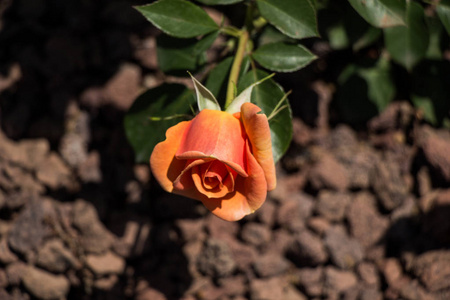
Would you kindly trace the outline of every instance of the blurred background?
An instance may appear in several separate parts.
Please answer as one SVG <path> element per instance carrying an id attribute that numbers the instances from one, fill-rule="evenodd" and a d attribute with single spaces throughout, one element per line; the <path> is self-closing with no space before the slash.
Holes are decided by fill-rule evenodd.
<path id="1" fill-rule="evenodd" d="M 346 1 L 317 1 L 320 38 L 301 40 L 319 59 L 298 72 L 275 75 L 275 79 L 288 91 L 294 118 L 294 137 L 287 154 L 277 165 L 278 186 L 256 213 L 236 223 L 225 222 L 210 214 L 199 202 L 165 193 L 153 179 L 148 164 L 136 164 L 133 151 L 126 138 L 122 122 L 125 114 L 139 94 L 164 82 L 191 83 L 156 56 L 172 46 L 132 6 L 145 4 L 150 1 L 98 0 L 1 0 L 0 9 L 0 299 L 221 299 L 300 299 L 450 299 L 450 151 L 449 40 L 444 27 L 434 21 L 437 7 L 419 2 L 424 10 L 423 28 L 427 28 L 427 50 L 413 64 L 398 59 L 395 50 L 386 49 L 386 33 L 367 24 Z M 231 6 L 207 8 L 208 13 L 219 23 L 224 13 L 227 21 L 241 27 L 243 3 Z M 192 68 L 201 78 L 208 70 L 205 64 L 219 59 L 226 43 L 219 38 L 201 63 L 196 61 Z M 270 28 L 259 37 L 259 42 L 276 40 L 276 29 Z"/>

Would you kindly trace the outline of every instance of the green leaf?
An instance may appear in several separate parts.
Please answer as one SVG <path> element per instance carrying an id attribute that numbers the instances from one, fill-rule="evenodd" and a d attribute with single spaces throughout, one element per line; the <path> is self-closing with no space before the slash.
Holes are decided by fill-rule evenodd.
<path id="1" fill-rule="evenodd" d="M 205 84 L 206 88 L 210 90 L 213 95 L 215 95 L 216 99 L 219 99 L 219 104 L 221 98 L 225 100 L 226 90 L 226 86 L 228 78 L 229 73 L 233 62 L 233 56 L 228 57 L 215 66 L 210 72 Z"/>
<path id="2" fill-rule="evenodd" d="M 252 84 L 244 90 L 234 99 L 232 101 L 226 109 L 226 112 L 233 114 L 240 111 L 240 109 L 243 104 L 251 101 L 251 97 L 252 93 L 254 87 L 260 84 L 269 79 L 275 75 L 275 73 L 273 73 L 262 79 Z"/>
<path id="3" fill-rule="evenodd" d="M 226 98 L 226 92 L 228 80 L 229 73 L 235 56 L 231 56 L 226 58 L 213 68 L 210 73 L 206 81 L 205 85 L 217 99 L 221 107 L 224 107 Z M 238 78 L 240 78 L 248 71 L 250 64 L 250 60 L 248 56 L 245 56 L 242 62 L 241 67 L 240 73 Z"/>
<path id="4" fill-rule="evenodd" d="M 354 51 L 358 51 L 368 46 L 369 46 L 379 39 L 382 35 L 382 30 L 379 30 L 381 29 L 370 26 L 362 36 L 354 42 L 353 47 L 352 47 Z"/>
<path id="5" fill-rule="evenodd" d="M 216 39 L 219 34 L 219 30 L 216 30 L 204 36 L 196 43 L 195 44 L 194 49 L 193 47 L 194 54 L 199 54 L 204 52 L 208 50 L 212 45 Z"/>
<path id="6" fill-rule="evenodd" d="M 251 65 L 251 60 L 249 56 L 247 55 L 245 56 L 244 57 L 241 65 L 241 69 L 239 73 L 239 77 L 237 78 L 241 78 L 244 74 L 246 74 L 249 69 Z"/>
<path id="7" fill-rule="evenodd" d="M 287 108 L 282 110 L 275 116 L 269 122 L 271 132 L 272 144 L 272 149 L 275 163 L 283 156 L 289 146 L 292 138 L 293 129 L 292 126 L 292 112 L 288 102 L 286 100 Z M 262 112 L 268 116 L 272 113 L 280 100 L 284 95 L 284 91 L 276 82 L 271 79 L 269 79 L 254 88 L 251 97 L 251 102 L 261 108 Z M 260 70 L 250 70 L 247 74 L 242 77 L 238 85 L 238 92 L 240 93 L 252 84 L 268 76 L 268 74 Z"/>
<path id="8" fill-rule="evenodd" d="M 226 5 L 233 4 L 244 1 L 242 0 L 197 0 L 197 1 L 207 5 Z"/>
<path id="9" fill-rule="evenodd" d="M 134 150 L 136 163 L 144 163 L 148 162 L 153 149 L 157 144 L 165 139 L 165 133 L 167 129 L 183 120 L 183 118 L 166 118 L 176 115 L 187 114 L 191 112 L 191 107 L 195 102 L 192 91 L 188 89 L 183 85 L 177 84 L 164 84 L 160 86 L 149 90 L 140 95 L 135 101 L 125 116 L 124 121 L 125 132 L 128 139 Z M 161 121 L 152 121 L 151 118 L 161 118 Z"/>
<path id="10" fill-rule="evenodd" d="M 221 110 L 220 106 L 213 94 L 194 77 L 190 74 L 189 74 L 194 84 L 195 92 L 196 90 L 197 102 L 199 110 L 200 111 L 204 109 L 218 110 L 219 111 Z"/>
<path id="11" fill-rule="evenodd" d="M 450 64 L 448 61 L 436 60 L 425 60 L 420 63 L 412 74 L 411 90 L 411 99 L 414 105 L 422 111 L 425 120 L 436 126 L 440 126 L 450 111 L 450 88 L 448 83 L 450 82 Z"/>
<path id="12" fill-rule="evenodd" d="M 339 23 L 329 27 L 327 31 L 327 34 L 330 45 L 332 49 L 337 50 L 341 50 L 347 48 L 349 45 L 349 38 L 347 33 L 343 22 L 339 22 Z"/>
<path id="13" fill-rule="evenodd" d="M 258 8 L 262 16 L 270 23 L 287 36 L 298 39 L 318 36 L 315 7 L 310 0 L 256 0 Z"/>
<path id="14" fill-rule="evenodd" d="M 191 2 L 183 0 L 161 0 L 147 5 L 141 6 L 137 6 L 136 9 L 153 24 L 164 32 L 170 35 L 181 38 L 191 38 L 197 36 L 206 34 L 219 29 L 219 27 L 209 16 L 205 11 Z"/>
<path id="15" fill-rule="evenodd" d="M 157 38 L 157 48 L 158 64 L 161 71 L 166 72 L 177 70 L 182 70 L 183 72 L 187 70 L 192 71 L 198 70 L 206 61 L 206 50 L 211 46 L 218 34 L 218 30 L 204 37 L 200 40 L 194 39 L 180 39 L 171 37 L 166 35 L 162 35 Z"/>
<path id="16" fill-rule="evenodd" d="M 441 36 L 444 29 L 441 23 L 438 18 L 434 17 L 430 17 L 426 16 L 425 19 L 428 28 L 429 34 L 429 44 L 426 53 L 425 57 L 428 59 L 433 59 L 440 60 L 442 59 L 441 40 Z"/>
<path id="17" fill-rule="evenodd" d="M 446 119 L 445 117 L 442 123 L 442 127 L 446 129 L 450 130 L 450 117 L 446 117 Z"/>
<path id="18" fill-rule="evenodd" d="M 359 69 L 359 74 L 366 82 L 368 86 L 368 96 L 371 101 L 376 105 L 378 112 L 382 112 L 388 105 L 393 99 L 395 94 L 395 87 L 392 80 L 390 75 L 390 71 L 389 62 L 381 58 L 378 64 L 375 68 L 363 69 Z"/>
<path id="19" fill-rule="evenodd" d="M 448 34 L 450 35 L 450 0 L 441 0 L 437 6 L 436 9 L 436 11 Z"/>
<path id="20" fill-rule="evenodd" d="M 430 123 L 436 126 L 438 123 L 438 121 L 436 117 L 436 112 L 433 105 L 433 101 L 431 97 L 414 94 L 411 94 L 411 99 L 415 107 L 419 109 L 422 113 L 423 114 L 423 118 Z"/>
<path id="21" fill-rule="evenodd" d="M 252 57 L 265 68 L 277 72 L 290 72 L 298 70 L 304 67 L 317 58 L 317 57 L 304 47 L 300 45 L 293 45 L 282 43 L 273 43 L 261 46 L 257 50 L 253 52 Z"/>
<path id="22" fill-rule="evenodd" d="M 374 27 L 368 23 L 354 10 L 350 4 L 335 1 L 328 4 L 327 8 L 320 11 L 320 27 L 319 29 L 329 41 L 332 49 L 340 50 L 345 48 L 352 47 L 354 51 L 358 51 L 370 45 L 380 38 L 383 32 L 378 28 Z"/>
<path id="23" fill-rule="evenodd" d="M 428 47 L 429 37 L 427 26 L 424 20 L 424 11 L 421 5 L 415 2 L 408 2 L 407 4 L 406 27 L 393 27 L 384 29 L 384 33 L 386 48 L 392 56 L 393 60 L 405 67 L 407 70 L 411 70 L 425 55 Z"/>
<path id="24" fill-rule="evenodd" d="M 279 31 L 274 27 L 270 25 L 266 25 L 262 30 L 258 38 L 258 45 L 261 46 L 267 44 L 278 42 L 296 43 L 295 42 L 297 41 L 285 35 Z"/>
<path id="25" fill-rule="evenodd" d="M 337 105 L 341 115 L 345 121 L 354 124 L 364 123 L 385 109 L 388 104 L 392 101 L 395 95 L 395 86 L 390 73 L 390 65 L 386 58 L 381 58 L 376 65 L 364 66 L 366 65 L 349 65 L 341 74 L 338 79 L 339 85 L 336 96 Z"/>
<path id="26" fill-rule="evenodd" d="M 406 25 L 405 18 L 405 0 L 348 0 L 353 7 L 367 22 L 376 27 L 384 28 L 402 25 Z"/>

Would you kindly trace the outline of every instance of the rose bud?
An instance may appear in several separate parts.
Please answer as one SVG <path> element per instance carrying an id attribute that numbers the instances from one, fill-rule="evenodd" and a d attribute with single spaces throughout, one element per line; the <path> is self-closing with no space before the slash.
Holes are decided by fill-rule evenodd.
<path id="1" fill-rule="evenodd" d="M 232 114 L 220 110 L 203 109 L 192 120 L 181 122 L 166 131 L 166 140 L 156 145 L 150 158 L 150 165 L 155 178 L 166 191 L 171 192 L 201 201 L 215 215 L 227 221 L 236 221 L 253 212 L 263 204 L 266 198 L 267 192 L 274 189 L 276 185 L 276 178 L 269 124 L 266 115 L 260 113 L 261 108 L 249 102 L 242 104 L 240 112 Z"/>

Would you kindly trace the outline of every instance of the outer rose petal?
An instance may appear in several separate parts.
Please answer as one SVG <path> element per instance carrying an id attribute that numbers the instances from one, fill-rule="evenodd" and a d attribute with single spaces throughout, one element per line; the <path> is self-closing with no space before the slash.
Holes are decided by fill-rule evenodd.
<path id="1" fill-rule="evenodd" d="M 212 213 L 221 218 L 228 221 L 236 221 L 241 219 L 246 215 L 252 213 L 262 205 L 265 201 L 267 193 L 267 183 L 265 179 L 264 171 L 251 153 L 247 144 L 246 151 L 247 155 L 248 177 L 237 176 L 235 184 L 235 192 L 229 194 L 223 198 L 219 199 L 208 199 L 207 197 L 199 198 L 203 203 Z"/>
<path id="2" fill-rule="evenodd" d="M 225 163 L 236 171 L 242 176 L 247 176 L 246 168 L 244 160 L 245 140 L 245 134 L 238 119 L 232 115 L 226 112 L 206 109 L 204 109 L 191 121 L 191 125 L 183 136 L 178 150 L 175 157 L 182 159 L 215 158 Z"/>
<path id="3" fill-rule="evenodd" d="M 273 190 L 276 186 L 276 175 L 272 152 L 272 144 L 271 140 L 270 129 L 266 115 L 257 113 L 261 111 L 260 107 L 248 102 L 241 105 L 241 119 L 244 125 L 245 130 L 252 146 L 252 151 L 257 161 L 261 166 L 264 172 L 267 183 L 267 191 Z"/>
<path id="4" fill-rule="evenodd" d="M 192 121 L 184 121 L 168 129 L 166 133 L 166 140 L 157 144 L 154 149 L 150 158 L 150 164 L 152 172 L 160 184 L 166 191 L 171 192 L 173 191 L 173 183 L 184 169 L 186 162 L 185 160 L 179 160 L 175 158 L 176 151 L 178 150 L 181 139 L 187 129 Z"/>

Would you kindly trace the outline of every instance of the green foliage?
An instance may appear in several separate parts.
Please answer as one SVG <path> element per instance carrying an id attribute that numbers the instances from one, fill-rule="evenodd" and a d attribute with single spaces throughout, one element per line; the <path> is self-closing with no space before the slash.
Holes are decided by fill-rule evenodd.
<path id="1" fill-rule="evenodd" d="M 450 17 L 450 0 L 195 0 L 159 0 L 151 4 L 135 7 L 141 14 L 164 33 L 157 38 L 157 50 L 159 69 L 165 73 L 177 76 L 187 76 L 187 70 L 205 79 L 203 84 L 193 77 L 195 93 L 180 85 L 170 85 L 166 84 L 146 92 L 137 99 L 125 118 L 126 133 L 136 153 L 136 160 L 142 162 L 147 161 L 155 145 L 164 139 L 167 128 L 196 113 L 191 108 L 202 110 L 206 108 L 238 111 L 241 103 L 250 99 L 269 117 L 275 161 L 279 160 L 288 148 L 292 135 L 292 113 L 287 95 L 272 77 L 257 85 L 251 86 L 268 75 L 261 68 L 277 72 L 292 72 L 300 70 L 318 57 L 298 41 L 307 38 L 307 45 L 327 45 L 325 59 L 307 72 L 326 67 L 331 75 L 328 79 L 336 84 L 334 103 L 338 109 L 340 118 L 352 124 L 363 124 L 382 111 L 394 100 L 409 98 L 425 121 L 437 126 L 450 124 L 450 62 L 444 58 L 449 51 Z M 229 16 L 232 23 L 240 24 L 241 28 L 226 22 L 216 23 L 200 5 L 214 5 L 214 9 Z M 327 61 L 328 53 L 336 54 L 339 59 Z M 215 48 L 212 56 L 205 54 L 215 43 Z M 239 16 L 246 19 L 237 20 Z"/>
<path id="2" fill-rule="evenodd" d="M 283 109 L 270 120 L 269 123 L 271 131 L 272 145 L 273 143 L 272 149 L 275 162 L 279 160 L 284 154 L 288 148 L 291 141 L 293 132 L 292 123 L 292 112 L 290 106 L 288 105 Z M 251 102 L 255 104 L 261 108 L 263 113 L 269 116 L 271 115 L 278 103 L 283 98 L 285 94 L 282 88 L 272 79 L 269 79 L 254 87 L 251 97 Z M 247 87 L 268 76 L 266 72 L 260 70 L 254 71 L 251 70 L 241 78 L 238 87 L 238 92 L 242 92 Z M 284 104 L 288 104 L 286 101 Z"/>
<path id="3" fill-rule="evenodd" d="M 147 18 L 147 19 L 164 32 L 170 35 L 181 38 L 190 38 L 209 33 L 218 29 L 218 25 L 211 19 L 205 11 L 192 3 L 184 0 L 161 0 L 151 4 L 137 7 L 135 8 Z"/>
<path id="4" fill-rule="evenodd" d="M 341 114 L 346 121 L 350 123 L 360 123 L 365 121 L 383 111 L 395 95 L 395 87 L 392 79 L 390 75 L 390 67 L 387 59 L 381 59 L 377 64 L 368 66 L 362 65 L 350 65 L 343 71 L 338 80 L 340 88 L 337 94 L 337 100 Z"/>
<path id="5" fill-rule="evenodd" d="M 288 36 L 297 39 L 302 39 L 302 38 L 318 36 L 316 17 L 315 9 L 311 0 L 255 0 L 262 16 L 283 33 Z"/>
<path id="6" fill-rule="evenodd" d="M 327 38 L 333 50 L 353 50 L 354 57 L 345 65 L 337 83 L 336 101 L 342 118 L 348 122 L 364 124 L 368 119 L 378 113 L 390 102 L 400 95 L 401 99 L 408 98 L 420 113 L 424 120 L 436 126 L 441 126 L 449 119 L 450 101 L 450 92 L 443 80 L 450 71 L 450 67 L 443 54 L 449 50 L 450 16 L 450 0 L 434 1 L 404 0 L 338 0 L 336 1 L 323 1 L 319 13 L 319 23 L 320 31 Z M 360 63 L 367 59 L 379 61 L 370 66 Z M 384 70 L 379 68 L 385 66 Z"/>
<path id="7" fill-rule="evenodd" d="M 157 38 L 157 50 L 158 64 L 162 72 L 167 72 L 179 70 L 185 72 L 186 70 L 193 71 L 199 70 L 206 62 L 206 50 L 212 45 L 218 34 L 218 30 L 207 35 L 200 40 L 194 39 L 179 39 L 164 35 Z"/>
<path id="8" fill-rule="evenodd" d="M 228 57 L 214 67 L 210 72 L 207 80 L 205 85 L 212 93 L 218 99 L 225 99 L 226 85 L 227 80 L 233 61 L 233 57 Z M 221 104 L 222 108 L 224 103 Z"/>
<path id="9" fill-rule="evenodd" d="M 290 72 L 298 70 L 304 67 L 317 58 L 317 57 L 304 47 L 300 45 L 292 45 L 281 43 L 273 43 L 260 46 L 251 56 L 260 64 L 264 67 L 270 70 L 280 72 Z"/>
<path id="10" fill-rule="evenodd" d="M 138 97 L 135 101 L 125 117 L 124 122 L 127 137 L 135 152 L 135 161 L 141 163 L 147 163 L 155 145 L 165 139 L 165 133 L 168 128 L 186 119 L 185 115 L 191 113 L 191 107 L 195 105 L 195 100 L 193 96 L 193 92 L 182 85 L 176 84 L 163 84 L 163 85 L 147 91 Z"/>
<path id="11" fill-rule="evenodd" d="M 213 68 L 210 72 L 205 85 L 217 99 L 221 107 L 225 107 L 225 99 L 226 95 L 227 81 L 229 74 L 233 61 L 233 57 L 227 57 L 221 62 Z M 243 76 L 248 70 L 250 65 L 250 59 L 247 55 L 243 60 L 241 67 L 241 70 L 239 74 L 239 78 Z"/>
<path id="12" fill-rule="evenodd" d="M 353 7 L 367 22 L 376 27 L 384 28 L 402 25 L 406 25 L 405 18 L 405 0 L 348 0 Z"/>
<path id="13" fill-rule="evenodd" d="M 254 88 L 262 83 L 267 80 L 273 77 L 276 74 L 272 74 L 267 76 L 257 81 L 250 85 L 242 91 L 240 93 L 228 106 L 225 111 L 231 114 L 233 114 L 239 112 L 241 107 L 244 103 L 251 102 L 252 95 L 253 91 Z M 255 73 L 255 77 L 256 79 L 256 75 Z"/>
<path id="14" fill-rule="evenodd" d="M 443 123 L 450 109 L 450 88 L 449 84 L 450 80 L 450 62 L 446 61 L 426 60 L 417 66 L 417 72 L 414 72 L 412 79 L 412 90 L 411 99 L 413 103 L 423 114 L 424 119 L 434 125 L 439 125 Z"/>
<path id="15" fill-rule="evenodd" d="M 436 11 L 446 30 L 449 35 L 450 33 L 450 0 L 441 0 L 438 4 L 436 8 Z"/>
<path id="16" fill-rule="evenodd" d="M 424 18 L 424 10 L 420 4 L 413 2 L 408 2 L 406 12 L 406 22 L 407 26 L 401 26 L 386 28 L 384 32 L 386 48 L 392 56 L 395 61 L 405 67 L 407 70 L 411 71 L 414 66 L 424 57 L 428 47 L 429 35 Z"/>
<path id="17" fill-rule="evenodd" d="M 207 5 L 227 5 L 236 3 L 244 1 L 242 0 L 197 0 L 197 1 Z"/>
<path id="18" fill-rule="evenodd" d="M 336 50 L 341 50 L 350 47 L 355 51 L 358 51 L 366 47 L 371 45 L 379 39 L 382 33 L 381 29 L 372 26 L 365 21 L 351 6 L 335 4 L 336 5 L 331 5 L 325 8 L 320 12 L 323 19 L 330 19 L 332 25 L 327 27 L 325 36 L 328 38 L 331 47 Z M 326 26 L 326 24 L 322 24 L 322 26 Z"/>

